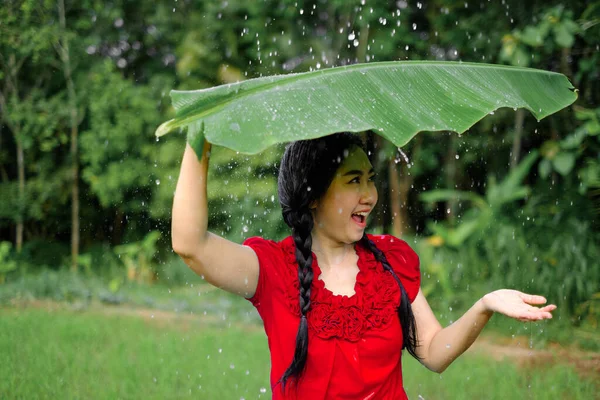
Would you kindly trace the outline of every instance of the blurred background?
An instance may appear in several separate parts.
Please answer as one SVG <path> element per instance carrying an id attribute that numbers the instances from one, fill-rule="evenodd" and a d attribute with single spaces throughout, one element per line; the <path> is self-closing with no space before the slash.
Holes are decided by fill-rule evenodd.
<path id="1" fill-rule="evenodd" d="M 409 242 L 421 257 L 422 287 L 442 325 L 450 324 L 486 292 L 504 287 L 542 294 L 559 307 L 552 321 L 525 324 L 495 317 L 474 350 L 441 375 L 430 373 L 413 360 L 405 359 L 405 383 L 410 397 L 427 399 L 462 398 L 597 398 L 600 371 L 600 79 L 600 1 L 433 0 L 429 1 L 337 0 L 117 1 L 3 0 L 0 9 L 0 376 L 0 398 L 269 398 L 269 356 L 259 317 L 249 303 L 208 286 L 179 260 L 170 247 L 170 211 L 185 142 L 183 133 L 155 139 L 156 126 L 175 115 L 168 98 L 170 89 L 195 90 L 267 75 L 295 73 L 365 62 L 416 60 L 480 62 L 538 68 L 565 74 L 579 91 L 577 103 L 539 122 L 526 110 L 500 109 L 460 136 L 449 132 L 422 132 L 401 150 L 371 132 L 362 133 L 372 150 L 380 201 L 368 232 L 394 234 Z M 210 230 L 238 243 L 255 234 L 277 241 L 290 234 L 281 217 L 276 190 L 276 174 L 283 146 L 275 146 L 253 157 L 215 147 L 211 160 L 209 187 Z"/>

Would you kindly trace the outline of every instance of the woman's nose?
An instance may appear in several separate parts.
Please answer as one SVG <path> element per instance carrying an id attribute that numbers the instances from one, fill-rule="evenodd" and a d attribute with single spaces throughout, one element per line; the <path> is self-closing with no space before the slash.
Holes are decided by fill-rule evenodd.
<path id="1" fill-rule="evenodd" d="M 360 196 L 361 203 L 366 204 L 373 204 L 376 200 L 377 194 L 376 196 L 376 191 L 375 187 L 372 186 L 374 185 L 367 184 L 365 185 L 361 185 L 361 198 Z"/>

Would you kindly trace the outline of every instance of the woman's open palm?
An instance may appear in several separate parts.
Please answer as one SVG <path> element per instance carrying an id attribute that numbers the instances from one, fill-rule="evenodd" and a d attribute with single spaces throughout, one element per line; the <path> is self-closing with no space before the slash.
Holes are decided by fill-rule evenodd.
<path id="1" fill-rule="evenodd" d="M 536 307 L 544 304 L 548 301 L 542 296 L 526 294 L 515 290 L 503 289 L 489 293 L 483 297 L 483 303 L 489 311 L 497 312 L 522 321 L 534 321 L 553 318 L 551 312 L 557 307 L 553 304 L 542 307 Z"/>

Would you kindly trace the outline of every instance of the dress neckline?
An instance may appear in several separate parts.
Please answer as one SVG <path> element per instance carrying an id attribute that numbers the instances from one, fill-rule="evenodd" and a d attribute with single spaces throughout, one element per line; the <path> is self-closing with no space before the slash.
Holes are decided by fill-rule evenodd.
<path id="1" fill-rule="evenodd" d="M 362 290 L 368 279 L 366 272 L 369 266 L 368 262 L 369 257 L 367 255 L 368 251 L 364 248 L 360 242 L 354 242 L 354 251 L 358 257 L 356 263 L 358 270 L 354 284 L 354 293 L 350 296 L 343 294 L 335 294 L 325 286 L 325 282 L 320 277 L 322 273 L 321 268 L 318 263 L 316 254 L 313 251 L 313 264 L 312 264 L 314 276 L 313 281 L 313 285 L 319 293 L 318 298 L 330 298 L 333 300 L 341 301 L 346 300 L 357 300 Z"/>
<path id="2" fill-rule="evenodd" d="M 344 298 L 349 299 L 353 299 L 358 295 L 360 286 L 364 273 L 363 257 L 361 257 L 363 249 L 359 242 L 355 242 L 353 248 L 358 258 L 357 261 L 358 273 L 356 274 L 354 286 L 354 292 L 352 295 L 336 294 L 326 287 L 324 281 L 320 278 L 322 271 L 318 263 L 318 259 L 316 254 L 312 251 L 313 259 L 312 267 L 314 272 L 313 285 L 323 292 L 329 297 L 340 299 Z"/>

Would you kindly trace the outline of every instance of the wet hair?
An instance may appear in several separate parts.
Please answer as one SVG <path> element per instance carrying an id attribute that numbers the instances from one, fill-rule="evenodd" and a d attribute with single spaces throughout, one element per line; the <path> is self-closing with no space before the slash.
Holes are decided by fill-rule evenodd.
<path id="1" fill-rule="evenodd" d="M 323 197 L 332 182 L 337 170 L 349 153 L 356 147 L 364 150 L 364 144 L 358 135 L 344 132 L 316 139 L 292 142 L 286 148 L 280 164 L 278 180 L 278 194 L 284 221 L 292 229 L 292 235 L 296 249 L 295 254 L 298 265 L 299 293 L 299 302 L 301 317 L 296 339 L 296 345 L 293 360 L 278 382 L 282 383 L 284 390 L 287 380 L 298 378 L 304 370 L 308 351 L 308 327 L 307 314 L 310 309 L 311 285 L 313 281 L 312 256 L 312 240 L 311 233 L 314 223 L 310 208 L 311 203 Z M 390 272 L 400 286 L 401 300 L 398 310 L 403 334 L 403 347 L 417 359 L 415 351 L 417 347 L 416 324 L 408 296 L 402 283 L 389 264 L 384 254 L 364 233 L 360 243 L 372 252 L 377 260 L 382 263 L 385 270 Z"/>

